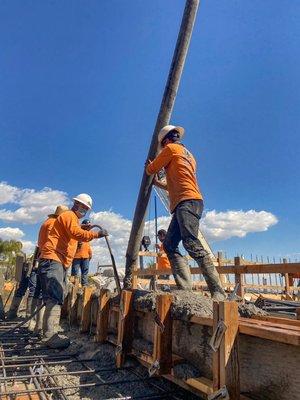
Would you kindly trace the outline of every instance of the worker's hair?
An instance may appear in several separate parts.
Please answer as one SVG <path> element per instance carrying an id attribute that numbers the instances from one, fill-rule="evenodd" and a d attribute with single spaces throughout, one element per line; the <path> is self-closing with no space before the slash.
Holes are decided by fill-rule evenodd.
<path id="1" fill-rule="evenodd" d="M 164 234 L 162 235 L 166 235 L 167 232 L 165 231 L 167 230 L 161 229 L 159 230 L 158 230 L 157 234 L 159 235 Z"/>

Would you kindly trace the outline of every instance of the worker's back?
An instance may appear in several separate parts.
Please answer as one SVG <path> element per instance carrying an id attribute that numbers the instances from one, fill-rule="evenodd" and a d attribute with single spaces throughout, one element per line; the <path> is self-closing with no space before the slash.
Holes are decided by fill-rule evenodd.
<path id="1" fill-rule="evenodd" d="M 196 162 L 193 156 L 182 144 L 176 143 L 171 143 L 166 145 L 162 152 L 171 153 L 171 160 L 165 167 L 168 189 L 170 200 L 170 208 L 172 212 L 177 204 L 184 200 L 193 199 L 203 199 L 197 182 L 196 173 Z"/>

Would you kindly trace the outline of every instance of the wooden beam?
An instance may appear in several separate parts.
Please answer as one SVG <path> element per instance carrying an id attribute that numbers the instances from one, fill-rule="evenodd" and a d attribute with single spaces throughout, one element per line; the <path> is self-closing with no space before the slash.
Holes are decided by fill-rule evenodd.
<path id="1" fill-rule="evenodd" d="M 156 308 L 157 316 L 159 323 L 155 323 L 154 332 L 154 337 L 153 360 L 158 362 L 159 368 L 157 371 L 157 375 L 170 374 L 172 367 L 172 328 L 171 307 L 173 296 L 169 294 L 163 294 L 157 296 L 156 304 Z"/>
<path id="2" fill-rule="evenodd" d="M 118 331 L 117 351 L 116 360 L 116 364 L 118 369 L 123 365 L 126 355 L 130 353 L 132 348 L 133 332 L 133 314 L 132 310 L 133 296 L 133 292 L 130 290 L 123 290 L 121 293 L 120 310 L 119 314 Z"/>
<path id="3" fill-rule="evenodd" d="M 91 298 L 94 291 L 94 287 L 89 286 L 84 287 L 84 288 L 82 304 L 82 311 L 80 325 L 80 332 L 83 333 L 88 332 L 89 330 L 90 325 L 91 321 Z"/>
<path id="4" fill-rule="evenodd" d="M 75 277 L 74 281 L 69 298 L 68 308 L 68 312 L 69 324 L 71 325 L 77 321 L 77 295 L 79 287 L 79 278 L 77 278 Z"/>
<path id="5" fill-rule="evenodd" d="M 235 272 L 235 285 L 239 285 L 237 291 L 237 295 L 241 297 L 243 300 L 244 296 L 244 277 L 241 273 L 237 272 Z M 241 264 L 241 258 L 239 257 L 235 257 L 234 260 L 235 267 L 239 267 Z"/>
<path id="6" fill-rule="evenodd" d="M 227 327 L 223 338 L 220 345 L 219 355 L 220 357 L 220 388 L 226 386 L 231 400 L 240 400 L 240 370 L 238 352 L 238 329 L 239 325 L 238 320 L 238 304 L 233 301 L 219 302 L 219 320 L 223 321 Z"/>
<path id="7" fill-rule="evenodd" d="M 103 287 L 100 291 L 98 302 L 99 307 L 98 308 L 96 329 L 95 342 L 104 343 L 107 339 L 108 329 L 109 313 L 110 299 L 109 290 L 107 289 L 103 289 Z"/>

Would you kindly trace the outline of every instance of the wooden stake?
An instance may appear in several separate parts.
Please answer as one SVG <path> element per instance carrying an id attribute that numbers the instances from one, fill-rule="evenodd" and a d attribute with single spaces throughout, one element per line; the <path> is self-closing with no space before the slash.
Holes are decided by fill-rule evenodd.
<path id="1" fill-rule="evenodd" d="M 82 309 L 80 325 L 80 332 L 83 333 L 88 332 L 89 330 L 90 325 L 91 321 L 91 297 L 94 291 L 94 288 L 90 286 L 85 286 L 83 294 Z"/>
<path id="2" fill-rule="evenodd" d="M 224 321 L 224 322 L 227 327 L 223 338 L 220 345 L 220 387 L 226 386 L 231 400 L 240 400 L 240 375 L 239 370 L 238 347 L 238 304 L 235 302 L 219 302 L 219 319 Z"/>
<path id="3" fill-rule="evenodd" d="M 243 300 L 244 296 L 244 275 L 240 273 L 235 272 L 235 284 L 239 284 L 238 290 L 237 291 L 237 295 L 241 297 Z M 234 257 L 234 262 L 235 266 L 240 266 L 241 264 L 241 258 L 239 257 Z"/>
<path id="4" fill-rule="evenodd" d="M 97 323 L 95 339 L 96 342 L 103 343 L 107 340 L 108 327 L 109 317 L 109 302 L 110 298 L 108 289 L 100 289 L 98 313 L 97 316 Z"/>
<path id="5" fill-rule="evenodd" d="M 116 355 L 116 363 L 118 369 L 123 365 L 126 355 L 130 352 L 132 347 L 133 333 L 133 315 L 132 310 L 133 292 L 128 290 L 123 290 L 121 293 L 121 297 L 119 317 L 118 328 L 118 335 Z"/>
<path id="6" fill-rule="evenodd" d="M 171 311 L 171 307 L 173 296 L 169 294 L 165 294 L 157 296 L 157 304 L 156 309 L 158 321 L 161 324 L 155 323 L 154 338 L 153 360 L 158 362 L 159 367 L 157 375 L 167 374 L 171 373 L 172 365 L 172 326 Z"/>

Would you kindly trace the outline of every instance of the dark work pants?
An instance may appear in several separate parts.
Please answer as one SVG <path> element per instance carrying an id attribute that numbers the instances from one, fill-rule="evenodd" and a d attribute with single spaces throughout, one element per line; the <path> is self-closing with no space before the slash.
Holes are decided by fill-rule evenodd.
<path id="1" fill-rule="evenodd" d="M 37 274 L 37 270 L 33 269 L 30 274 L 31 275 L 27 276 L 27 272 L 23 272 L 22 276 L 21 281 L 15 295 L 17 297 L 23 297 L 25 294 L 27 289 L 29 289 L 29 295 L 27 296 L 32 297 L 39 298 L 41 295 L 40 285 L 38 281 L 39 281 Z"/>
<path id="2" fill-rule="evenodd" d="M 168 256 L 172 255 L 175 253 L 182 256 L 178 246 L 181 240 L 184 247 L 188 253 L 193 259 L 197 259 L 203 257 L 207 254 L 198 238 L 199 223 L 203 210 L 203 200 L 187 200 L 178 204 L 175 210 L 164 241 L 164 248 Z"/>
<path id="3" fill-rule="evenodd" d="M 66 285 L 66 270 L 61 263 L 54 260 L 41 259 L 39 263 L 38 272 L 39 273 L 42 290 L 42 295 L 44 302 L 50 300 L 62 306 L 64 300 Z"/>

